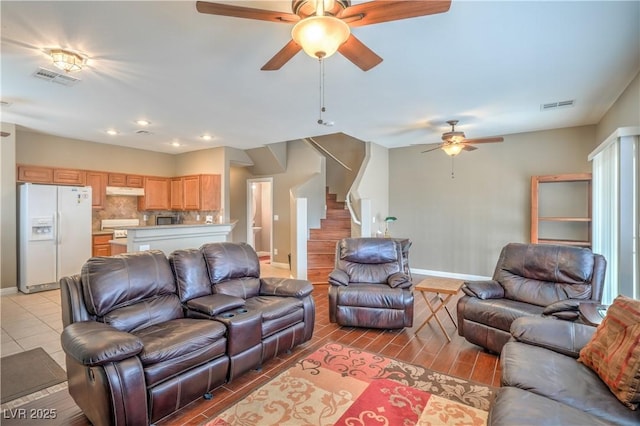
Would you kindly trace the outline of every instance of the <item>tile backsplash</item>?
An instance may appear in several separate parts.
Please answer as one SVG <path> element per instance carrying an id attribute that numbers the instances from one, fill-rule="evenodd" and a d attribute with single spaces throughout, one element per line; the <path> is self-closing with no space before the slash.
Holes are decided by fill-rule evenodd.
<path id="1" fill-rule="evenodd" d="M 105 203 L 105 208 L 100 210 L 94 210 L 92 218 L 92 231 L 100 231 L 101 221 L 105 219 L 139 219 L 141 226 L 145 226 L 155 225 L 155 217 L 158 215 L 179 215 L 182 223 L 204 223 L 206 215 L 212 215 L 215 222 L 218 220 L 219 211 L 171 211 L 167 210 L 161 211 L 138 211 L 137 197 L 127 196 L 107 196 Z M 146 214 L 147 220 L 143 220 Z"/>

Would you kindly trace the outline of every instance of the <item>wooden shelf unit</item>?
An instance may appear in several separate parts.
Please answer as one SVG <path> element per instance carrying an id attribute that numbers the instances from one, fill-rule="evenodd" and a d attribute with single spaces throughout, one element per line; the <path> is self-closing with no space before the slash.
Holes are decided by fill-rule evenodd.
<path id="1" fill-rule="evenodd" d="M 531 177 L 531 243 L 538 244 L 547 244 L 568 245 L 582 247 L 591 248 L 592 196 L 591 183 L 592 177 L 592 173 L 577 173 L 573 174 L 565 174 L 534 176 Z M 563 182 L 585 182 L 586 211 L 584 216 L 540 216 L 540 185 L 550 183 L 560 183 Z M 572 223 L 585 224 L 587 225 L 586 233 L 587 237 L 583 239 L 556 238 L 540 237 L 540 222 Z"/>

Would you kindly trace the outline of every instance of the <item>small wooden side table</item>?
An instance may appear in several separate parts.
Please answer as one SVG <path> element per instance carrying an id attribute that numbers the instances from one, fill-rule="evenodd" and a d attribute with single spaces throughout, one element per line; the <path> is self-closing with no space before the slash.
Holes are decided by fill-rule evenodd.
<path id="1" fill-rule="evenodd" d="M 452 341 L 437 315 L 437 314 L 443 307 L 456 328 L 457 324 L 446 306 L 450 299 L 460 291 L 463 281 L 449 279 L 427 278 L 422 281 L 415 286 L 415 290 L 421 292 L 422 296 L 431 312 L 429 316 L 416 331 L 416 335 L 433 317 L 450 343 Z M 429 300 L 426 293 L 435 293 L 436 296 L 433 304 Z M 445 295 L 443 299 L 442 295 Z"/>

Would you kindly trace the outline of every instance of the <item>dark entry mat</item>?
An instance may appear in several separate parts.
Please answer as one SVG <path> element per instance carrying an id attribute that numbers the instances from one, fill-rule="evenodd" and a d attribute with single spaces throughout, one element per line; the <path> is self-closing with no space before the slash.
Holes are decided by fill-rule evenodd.
<path id="1" fill-rule="evenodd" d="M 27 351 L 0 358 L 1 387 L 0 388 L 1 399 L 0 403 L 4 403 L 49 387 L 67 380 L 65 371 L 40 347 Z"/>

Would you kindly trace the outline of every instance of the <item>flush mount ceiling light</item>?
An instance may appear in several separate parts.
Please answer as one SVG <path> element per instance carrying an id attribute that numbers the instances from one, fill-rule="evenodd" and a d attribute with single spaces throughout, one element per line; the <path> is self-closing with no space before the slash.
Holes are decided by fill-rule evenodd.
<path id="1" fill-rule="evenodd" d="M 141 126 L 147 126 L 151 124 L 151 122 L 147 120 L 141 119 L 140 120 L 136 120 L 136 124 L 137 124 Z"/>
<path id="2" fill-rule="evenodd" d="M 87 58 L 77 53 L 70 51 L 62 49 L 52 49 L 49 53 L 53 62 L 54 66 L 66 72 L 72 72 L 81 70 L 86 63 Z"/>
<path id="3" fill-rule="evenodd" d="M 212 136 L 208 134 L 204 134 L 199 137 L 202 139 L 208 141 L 212 139 Z"/>
<path id="4" fill-rule="evenodd" d="M 108 134 L 112 136 L 118 135 L 118 132 L 116 130 L 112 129 L 109 129 L 105 132 Z"/>

